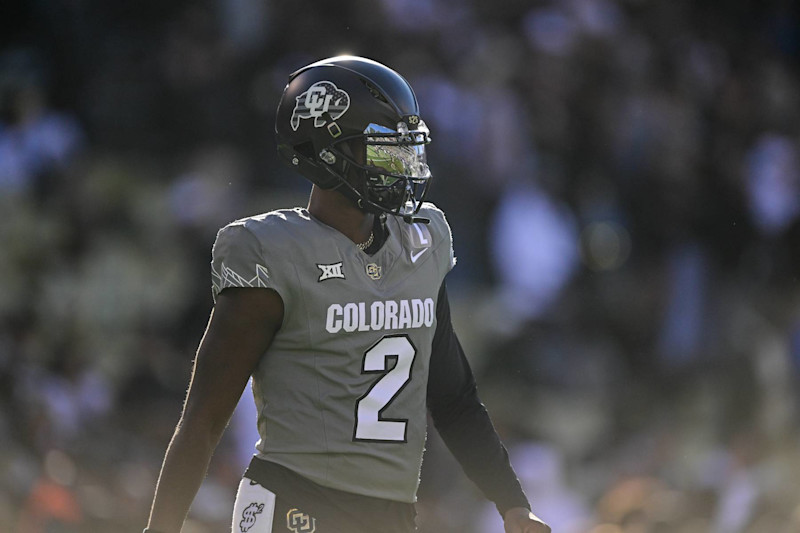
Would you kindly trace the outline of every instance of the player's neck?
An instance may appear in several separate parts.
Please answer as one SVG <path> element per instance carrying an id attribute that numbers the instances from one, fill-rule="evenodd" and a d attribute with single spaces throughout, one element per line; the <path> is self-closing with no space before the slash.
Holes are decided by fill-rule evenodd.
<path id="1" fill-rule="evenodd" d="M 342 233 L 356 244 L 366 241 L 369 237 L 373 227 L 374 215 L 364 212 L 341 194 L 332 190 L 324 190 L 314 186 L 309 199 L 308 210 L 316 219 Z"/>

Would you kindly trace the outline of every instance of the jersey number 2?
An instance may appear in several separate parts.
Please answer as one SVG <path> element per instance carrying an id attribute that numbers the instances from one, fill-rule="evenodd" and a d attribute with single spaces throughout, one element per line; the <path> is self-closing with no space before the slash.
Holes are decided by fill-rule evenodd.
<path id="1" fill-rule="evenodd" d="M 356 402 L 354 440 L 359 441 L 406 442 L 407 419 L 389 419 L 381 417 L 383 412 L 401 392 L 410 380 L 412 367 L 416 354 L 416 349 L 406 335 L 385 336 L 365 353 L 361 373 L 378 373 L 383 374 L 362 397 Z M 390 361 L 395 361 L 392 367 Z"/>

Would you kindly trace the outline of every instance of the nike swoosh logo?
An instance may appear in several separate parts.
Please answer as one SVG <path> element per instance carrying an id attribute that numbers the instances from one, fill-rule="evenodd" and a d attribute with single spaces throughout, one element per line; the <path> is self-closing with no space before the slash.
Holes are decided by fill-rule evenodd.
<path id="1" fill-rule="evenodd" d="M 427 248 L 423 248 L 423 249 L 416 253 L 411 253 L 410 256 L 412 263 L 416 263 L 417 259 L 429 249 Z"/>

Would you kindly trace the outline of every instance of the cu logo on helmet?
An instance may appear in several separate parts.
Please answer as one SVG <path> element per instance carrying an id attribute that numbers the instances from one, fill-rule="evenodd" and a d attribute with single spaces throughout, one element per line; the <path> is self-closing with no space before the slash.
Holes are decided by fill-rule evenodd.
<path id="1" fill-rule="evenodd" d="M 322 116 L 327 112 L 334 121 L 341 117 L 349 109 L 350 99 L 348 93 L 338 88 L 332 81 L 321 81 L 313 84 L 304 92 L 296 97 L 296 103 L 290 121 L 291 127 L 295 132 L 299 128 L 301 119 L 314 119 L 314 126 L 318 128 L 326 125 L 326 119 Z"/>

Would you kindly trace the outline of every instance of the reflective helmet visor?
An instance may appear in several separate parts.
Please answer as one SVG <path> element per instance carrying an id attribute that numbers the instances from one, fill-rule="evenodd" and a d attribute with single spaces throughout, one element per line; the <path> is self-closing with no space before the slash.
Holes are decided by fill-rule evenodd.
<path id="1" fill-rule="evenodd" d="M 365 130 L 366 158 L 366 165 L 380 171 L 378 175 L 383 178 L 372 182 L 380 185 L 389 186 L 395 183 L 399 178 L 427 179 L 431 176 L 426 157 L 425 145 L 429 140 L 427 127 L 422 122 L 419 129 L 412 131 L 403 128 L 401 123 L 396 130 L 374 124 L 370 124 Z"/>

